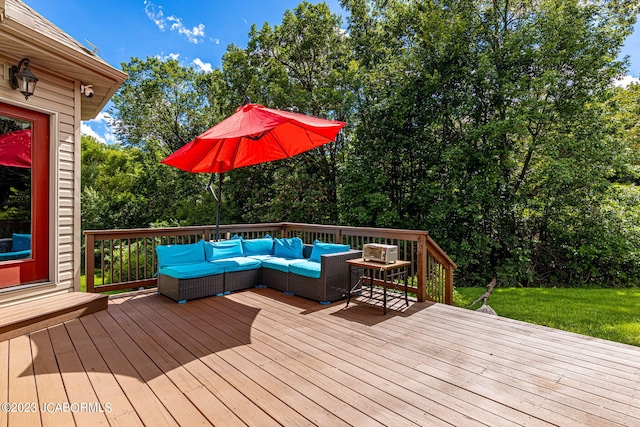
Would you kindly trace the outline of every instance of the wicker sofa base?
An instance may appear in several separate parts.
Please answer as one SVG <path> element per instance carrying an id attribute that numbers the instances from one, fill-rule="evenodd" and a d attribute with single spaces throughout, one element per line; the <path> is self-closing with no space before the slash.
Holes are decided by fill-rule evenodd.
<path id="1" fill-rule="evenodd" d="M 344 281 L 341 283 L 327 283 L 324 287 L 322 279 L 311 278 L 303 276 L 297 275 L 290 282 L 288 292 L 293 295 L 302 297 L 317 301 L 323 304 L 327 304 L 347 298 L 350 290 L 357 283 L 353 282 L 347 290 L 348 283 Z"/>
<path id="2" fill-rule="evenodd" d="M 351 289 L 357 284 L 357 276 L 349 277 L 349 268 L 346 262 L 349 259 L 358 258 L 362 252 L 356 251 L 351 251 L 347 253 L 331 254 L 326 256 L 325 263 L 322 268 L 320 278 L 312 278 L 295 274 L 289 281 L 288 288 L 288 292 L 294 295 L 299 296 L 317 301 L 322 304 L 326 304 L 347 298 Z"/>
<path id="3" fill-rule="evenodd" d="M 262 283 L 262 268 L 249 270 L 229 273 L 224 273 L 224 289 L 225 293 L 252 288 Z"/>
<path id="4" fill-rule="evenodd" d="M 158 277 L 158 292 L 180 303 L 186 302 L 188 300 L 222 294 L 224 291 L 224 275 L 220 274 L 189 279 L 179 279 L 161 274 Z"/>
<path id="5" fill-rule="evenodd" d="M 282 291 L 283 292 L 289 292 L 289 279 L 290 273 L 287 273 L 272 269 L 262 267 L 262 284 L 270 288 Z"/>

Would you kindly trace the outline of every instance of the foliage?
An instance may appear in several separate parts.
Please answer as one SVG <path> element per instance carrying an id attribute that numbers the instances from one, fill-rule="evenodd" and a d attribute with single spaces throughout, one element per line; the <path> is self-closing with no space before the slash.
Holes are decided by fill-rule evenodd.
<path id="1" fill-rule="evenodd" d="M 204 191 L 208 177 L 201 174 L 190 174 L 159 163 L 162 159 L 190 141 L 228 113 L 223 97 L 219 96 L 224 85 L 219 71 L 207 74 L 198 73 L 190 67 L 184 67 L 174 60 L 162 61 L 156 58 L 148 58 L 144 61 L 134 57 L 129 64 L 123 64 L 123 70 L 129 74 L 127 81 L 112 99 L 114 106 L 112 113 L 114 130 L 119 139 L 127 149 L 139 148 L 140 152 L 136 159 L 140 172 L 135 182 L 135 194 L 144 195 L 141 206 L 145 213 L 137 218 L 142 227 L 156 221 L 175 219 L 185 225 L 212 221 L 210 212 L 215 212 L 215 203 L 212 197 Z"/>
<path id="2" fill-rule="evenodd" d="M 603 230 L 593 216 L 583 215 L 591 208 L 600 210 L 611 190 L 610 179 L 624 166 L 627 141 L 616 137 L 606 102 L 612 97 L 612 79 L 623 72 L 624 64 L 614 60 L 635 19 L 632 9 L 615 9 L 612 5 L 580 2 L 482 2 L 460 1 L 440 3 L 417 1 L 367 2 L 356 0 L 343 2 L 351 16 L 350 28 L 354 45 L 370 47 L 356 51 L 363 67 L 363 101 L 358 113 L 353 152 L 345 164 L 342 222 L 358 225 L 405 227 L 429 230 L 460 267 L 457 283 L 484 284 L 495 272 L 502 283 L 526 284 L 549 279 L 544 268 L 557 260 L 546 249 L 563 250 L 558 241 L 569 223 L 581 231 Z M 596 256 L 581 259 L 588 263 Z"/>
<path id="3" fill-rule="evenodd" d="M 252 101 L 274 108 L 342 121 L 350 121 L 354 102 L 354 70 L 346 35 L 341 29 L 341 17 L 332 13 L 324 2 L 315 5 L 303 2 L 292 11 L 285 11 L 281 25 L 271 26 L 266 22 L 260 30 L 253 26 L 249 34 L 249 42 L 244 50 L 231 45 L 224 58 L 224 75 L 233 94 L 239 99 L 249 96 Z M 338 140 L 293 158 L 228 173 L 231 178 L 225 185 L 228 197 L 239 204 L 230 213 L 233 222 L 250 220 L 277 221 L 285 220 L 321 223 L 335 223 L 338 218 L 338 169 L 344 159 L 344 135 L 339 135 Z"/>
<path id="4" fill-rule="evenodd" d="M 133 58 L 123 69 L 130 77 L 113 98 L 112 122 L 122 145 L 105 146 L 83 139 L 83 228 L 130 228 L 165 222 L 183 225 L 215 223 L 215 202 L 204 189 L 209 176 L 187 173 L 159 164 L 160 160 L 233 112 L 246 96 L 266 106 L 349 122 L 336 142 L 292 158 L 224 173 L 222 223 L 292 221 L 427 230 L 457 264 L 456 285 L 484 285 L 495 273 L 501 285 L 589 285 L 597 282 L 619 287 L 640 281 L 640 207 L 638 189 L 640 170 L 640 85 L 617 89 L 612 82 L 625 71 L 627 63 L 616 59 L 635 22 L 638 6 L 635 1 L 508 1 L 341 0 L 348 13 L 347 30 L 325 4 L 304 2 L 284 14 L 281 25 L 252 26 L 246 48 L 228 46 L 221 68 L 205 74 L 171 60 Z"/>

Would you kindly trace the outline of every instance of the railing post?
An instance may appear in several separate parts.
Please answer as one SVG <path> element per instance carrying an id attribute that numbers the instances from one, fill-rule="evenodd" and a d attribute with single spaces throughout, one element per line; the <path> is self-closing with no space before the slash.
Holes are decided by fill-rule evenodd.
<path id="1" fill-rule="evenodd" d="M 451 264 L 447 264 L 445 272 L 445 303 L 449 305 L 453 305 L 453 268 Z"/>
<path id="2" fill-rule="evenodd" d="M 417 300 L 420 302 L 424 302 L 427 296 L 426 289 L 427 263 L 427 257 L 428 253 L 427 246 L 427 234 L 419 234 L 418 237 L 417 268 Z"/>
<path id="3" fill-rule="evenodd" d="M 95 236 L 92 234 L 85 234 L 85 266 L 86 288 L 87 293 L 94 293 L 94 281 L 95 257 L 94 253 L 95 249 Z"/>

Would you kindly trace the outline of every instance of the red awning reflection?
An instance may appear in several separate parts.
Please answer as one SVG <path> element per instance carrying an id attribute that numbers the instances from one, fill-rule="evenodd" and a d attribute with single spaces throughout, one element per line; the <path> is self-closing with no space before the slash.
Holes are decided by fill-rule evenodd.
<path id="1" fill-rule="evenodd" d="M 27 168 L 31 168 L 31 129 L 23 129 L 25 130 L 14 131 L 0 136 L 0 165 Z"/>

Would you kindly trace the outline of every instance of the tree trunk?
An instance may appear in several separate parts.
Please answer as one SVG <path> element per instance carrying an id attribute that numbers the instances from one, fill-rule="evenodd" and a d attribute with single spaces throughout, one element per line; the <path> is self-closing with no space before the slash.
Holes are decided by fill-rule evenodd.
<path id="1" fill-rule="evenodd" d="M 487 286 L 488 290 L 471 304 L 471 307 L 482 300 L 482 306 L 476 310 L 484 313 L 496 315 L 498 314 L 491 307 L 486 304 L 488 298 L 492 293 L 497 283 L 497 278 L 495 274 Z"/>

